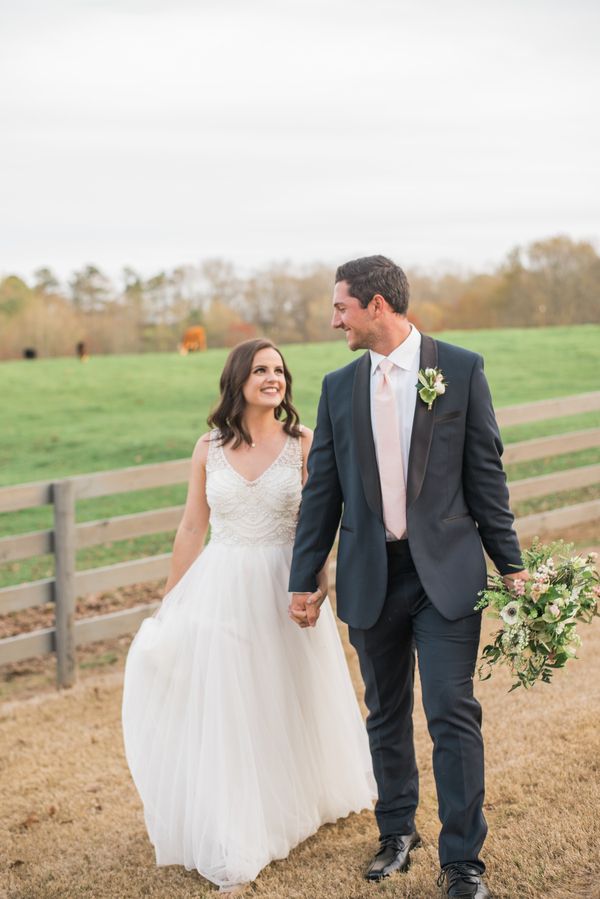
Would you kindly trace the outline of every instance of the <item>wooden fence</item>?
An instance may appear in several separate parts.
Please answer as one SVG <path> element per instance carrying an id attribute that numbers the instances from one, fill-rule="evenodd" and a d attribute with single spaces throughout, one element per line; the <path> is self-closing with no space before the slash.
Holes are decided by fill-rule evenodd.
<path id="1" fill-rule="evenodd" d="M 45 481 L 0 488 L 0 513 L 51 504 L 54 512 L 54 529 L 0 538 L 0 563 L 48 553 L 55 556 L 55 577 L 0 589 L 0 615 L 51 602 L 55 603 L 55 626 L 0 640 L 0 665 L 52 652 L 57 654 L 57 679 L 60 686 L 72 686 L 76 675 L 76 646 L 133 633 L 145 617 L 153 613 L 159 603 L 145 604 L 121 611 L 75 621 L 75 601 L 78 596 L 165 577 L 169 568 L 170 553 L 81 571 L 75 569 L 76 552 L 79 548 L 175 529 L 181 517 L 183 505 L 78 524 L 74 521 L 76 500 L 186 482 L 189 475 L 189 459 L 161 463 L 73 477 L 55 482 Z M 588 449 L 600 445 L 600 427 L 508 444 L 503 457 L 505 465 Z M 600 392 L 502 408 L 496 416 L 501 427 L 544 420 L 600 409 Z M 576 525 L 600 519 L 600 498 L 516 519 L 516 528 L 522 540 L 549 535 Z M 600 483 L 600 463 L 513 482 L 509 485 L 512 502 Z"/>

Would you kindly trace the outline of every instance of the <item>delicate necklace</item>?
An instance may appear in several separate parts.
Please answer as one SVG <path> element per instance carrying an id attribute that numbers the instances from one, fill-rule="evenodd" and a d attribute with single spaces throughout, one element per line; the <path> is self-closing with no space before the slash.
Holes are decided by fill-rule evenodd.
<path id="1" fill-rule="evenodd" d="M 251 437 L 251 441 L 250 445 L 246 445 L 248 446 L 248 449 L 255 448 L 257 444 L 256 444 L 255 440 Z"/>

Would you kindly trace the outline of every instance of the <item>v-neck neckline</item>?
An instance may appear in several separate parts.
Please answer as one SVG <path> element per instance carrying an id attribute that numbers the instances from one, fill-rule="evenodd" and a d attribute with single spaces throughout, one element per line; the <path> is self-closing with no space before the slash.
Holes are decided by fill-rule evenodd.
<path id="1" fill-rule="evenodd" d="M 273 460 L 263 471 L 259 476 L 253 479 L 248 479 L 237 470 L 231 463 L 227 457 L 224 446 L 220 446 L 223 457 L 228 468 L 239 478 L 245 483 L 249 485 L 255 485 L 269 472 L 282 457 L 292 436 L 288 434 L 281 450 Z"/>

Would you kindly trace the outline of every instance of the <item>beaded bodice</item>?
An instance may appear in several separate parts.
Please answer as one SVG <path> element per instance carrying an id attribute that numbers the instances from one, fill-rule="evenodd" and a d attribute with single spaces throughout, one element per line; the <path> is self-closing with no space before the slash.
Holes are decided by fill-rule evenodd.
<path id="1" fill-rule="evenodd" d="M 265 545 L 269 546 L 293 543 L 294 539 L 302 487 L 302 449 L 300 439 L 289 436 L 280 454 L 268 468 L 255 480 L 248 480 L 236 471 L 227 459 L 223 449 L 218 443 L 218 431 L 212 431 L 206 465 L 206 494 L 210 511 L 211 541 L 229 545 Z"/>

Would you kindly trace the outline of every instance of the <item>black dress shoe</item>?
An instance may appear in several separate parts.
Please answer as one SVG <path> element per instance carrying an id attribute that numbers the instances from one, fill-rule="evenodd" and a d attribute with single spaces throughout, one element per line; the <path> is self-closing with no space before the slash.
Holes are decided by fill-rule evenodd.
<path id="1" fill-rule="evenodd" d="M 410 865 L 410 851 L 422 844 L 419 835 L 416 831 L 403 835 L 397 834 L 380 837 L 380 847 L 369 866 L 365 875 L 366 879 L 372 881 L 378 881 L 398 871 L 407 871 Z"/>
<path id="2" fill-rule="evenodd" d="M 442 895 L 451 899 L 491 899 L 491 894 L 483 879 L 483 875 L 477 867 L 468 863 L 452 863 L 443 868 L 438 879 L 438 884 L 442 889 Z"/>

